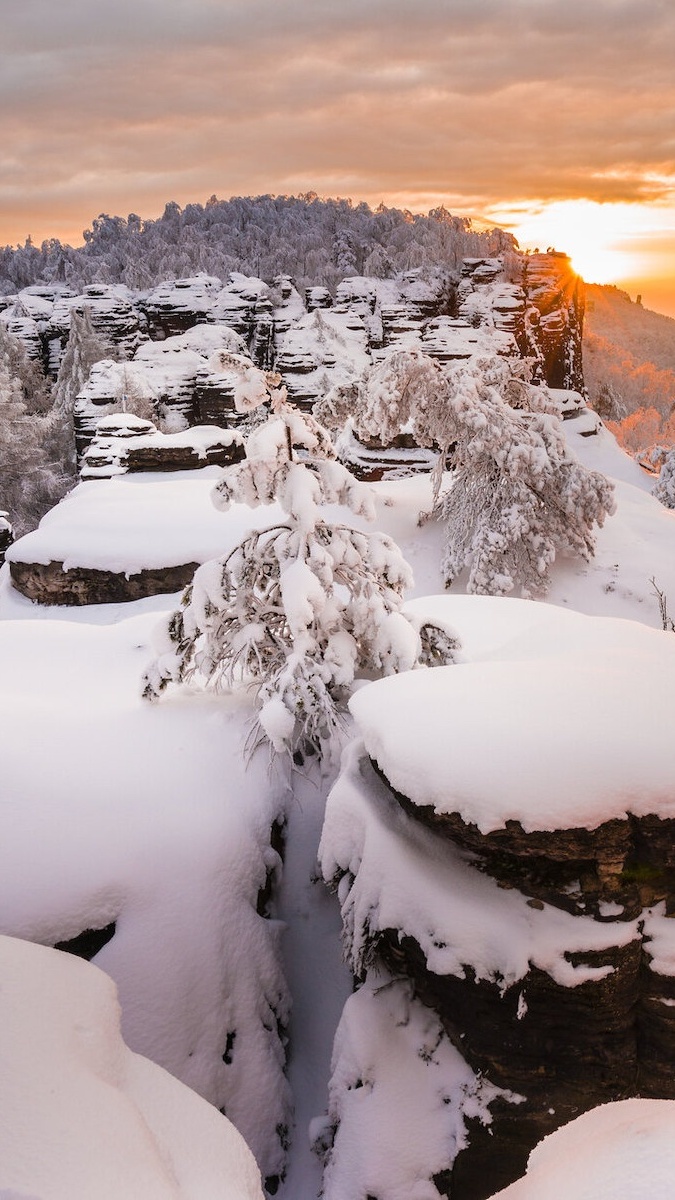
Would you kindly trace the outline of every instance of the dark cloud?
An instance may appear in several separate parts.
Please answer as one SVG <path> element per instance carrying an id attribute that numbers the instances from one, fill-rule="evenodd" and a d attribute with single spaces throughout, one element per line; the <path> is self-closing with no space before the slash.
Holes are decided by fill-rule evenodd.
<path id="1" fill-rule="evenodd" d="M 27 0 L 4 11 L 0 63 L 0 243 L 33 232 L 40 237 L 69 225 L 79 232 L 100 210 L 151 215 L 172 198 L 183 204 L 217 194 L 314 190 L 366 198 L 447 197 L 463 211 L 521 199 L 590 198 L 639 200 L 664 198 L 675 173 L 675 89 L 672 66 L 675 50 L 675 7 L 670 0 L 382 0 L 128 0 L 94 4 L 89 0 Z"/>

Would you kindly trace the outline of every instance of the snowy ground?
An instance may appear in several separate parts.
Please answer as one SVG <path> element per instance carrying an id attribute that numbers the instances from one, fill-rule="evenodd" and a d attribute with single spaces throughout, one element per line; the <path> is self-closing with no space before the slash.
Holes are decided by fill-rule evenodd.
<path id="1" fill-rule="evenodd" d="M 303 778 L 288 793 L 286 779 L 270 775 L 263 757 L 245 770 L 242 749 L 248 713 L 246 702 L 185 695 L 151 708 L 139 700 L 139 678 L 150 657 L 153 625 L 178 599 L 169 595 L 127 605 L 47 609 L 31 604 L 10 588 L 7 566 L 0 572 L 0 720 L 4 785 L 0 808 L 0 917 L 3 931 L 47 943 L 73 937 L 85 924 L 118 922 L 115 936 L 95 959 L 119 984 L 127 1044 L 159 1062 L 234 1117 L 255 1148 L 266 1175 L 277 1171 L 275 1126 L 287 1120 L 276 1036 L 276 1014 L 284 1015 L 286 984 L 293 1000 L 287 1070 L 297 1119 L 286 1180 L 278 1193 L 286 1200 L 314 1200 L 320 1187 L 320 1164 L 309 1148 L 309 1122 L 316 1137 L 328 1107 L 331 1045 L 352 981 L 340 958 L 338 905 L 316 880 L 316 860 L 329 779 Z M 139 476 L 82 484 L 13 555 L 135 572 L 144 566 L 200 560 L 222 552 L 270 514 L 241 507 L 219 514 L 208 499 L 217 470 L 162 477 Z M 651 480 L 618 450 L 607 433 L 583 438 L 579 421 L 565 422 L 570 441 L 586 464 L 611 474 L 617 483 L 618 511 L 598 534 L 596 556 L 590 564 L 562 561 L 554 566 L 548 603 L 587 614 L 620 617 L 660 629 L 659 611 L 651 579 L 675 602 L 675 517 L 650 497 Z M 379 527 L 394 536 L 414 570 L 416 598 L 439 593 L 442 532 L 432 521 L 419 526 L 417 513 L 430 507 L 430 480 L 422 477 L 374 485 Z M 270 823 L 281 810 L 287 816 L 285 872 L 270 923 L 255 913 L 256 892 L 275 863 L 268 841 Z M 353 1047 L 357 1024 L 347 1015 L 340 1045 Z M 471 642 L 472 607 L 458 633 Z M 343 1185 L 331 1180 L 332 1196 L 347 1196 Z M 353 1108 L 342 1136 L 360 1119 Z M 333 1090 L 331 1108 L 341 1103 Z"/>
<path id="2" fill-rule="evenodd" d="M 251 1153 L 233 1126 L 193 1092 L 153 1063 L 127 1049 L 119 1033 L 119 1011 L 114 986 L 104 972 L 78 958 L 12 938 L 0 937 L 0 1026 L 2 1041 L 2 1070 L 0 1074 L 0 1194 L 4 1200 L 121 1200 L 263 1200 L 259 1173 Z"/>

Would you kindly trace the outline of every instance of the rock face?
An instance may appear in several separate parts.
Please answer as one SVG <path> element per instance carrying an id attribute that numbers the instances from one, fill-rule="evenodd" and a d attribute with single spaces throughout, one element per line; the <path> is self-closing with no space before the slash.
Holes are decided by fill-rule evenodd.
<path id="1" fill-rule="evenodd" d="M 499 259 L 470 259 L 464 261 L 459 292 L 459 319 L 479 327 L 487 325 L 509 333 L 514 337 L 521 355 L 534 358 L 537 365 L 537 379 L 551 387 L 585 392 L 582 361 L 582 339 L 585 308 L 585 283 L 573 270 L 568 255 L 555 252 L 517 257 L 514 263 L 510 281 L 506 279 Z"/>
<path id="2" fill-rule="evenodd" d="M 520 1098 L 518 1104 L 499 1097 L 491 1104 L 491 1125 L 470 1121 L 469 1138 L 446 1173 L 444 1191 L 455 1200 L 482 1200 L 524 1173 L 530 1151 L 544 1136 L 596 1105 L 638 1095 L 675 1100 L 675 1085 L 669 1065 L 675 1050 L 675 977 L 654 969 L 649 948 L 658 923 L 667 922 L 661 899 L 665 894 L 665 913 L 674 905 L 675 879 L 671 867 L 622 866 L 650 844 L 650 858 L 658 846 L 672 846 L 675 822 L 619 822 L 598 831 L 597 839 L 572 830 L 549 836 L 547 848 L 514 827 L 488 839 L 453 822 L 438 822 L 383 783 L 388 789 L 391 819 L 400 804 L 413 822 L 424 821 L 435 831 L 425 844 L 434 855 L 442 855 L 442 845 L 472 847 L 470 871 L 495 882 L 500 889 L 517 891 L 528 907 L 545 918 L 558 909 L 587 923 L 586 901 L 602 931 L 605 948 L 577 950 L 573 920 L 569 925 L 569 948 L 563 952 L 573 969 L 593 975 L 573 986 L 559 981 L 548 971 L 531 964 L 517 984 L 509 986 L 502 980 L 481 978 L 468 963 L 457 973 L 439 971 L 419 941 L 399 927 L 369 928 L 365 961 L 382 963 L 394 979 L 408 979 L 416 996 L 439 1017 L 442 1027 L 474 1072 L 488 1083 Z M 489 943 L 495 932 L 477 916 L 472 936 Z M 365 781 L 375 766 L 362 759 L 358 774 Z M 351 876 L 332 878 L 344 897 Z M 671 848 L 659 862 L 672 861 Z"/>
<path id="3" fill-rule="evenodd" d="M 613 784 L 617 745 L 602 748 L 591 722 L 566 745 L 578 763 L 562 772 L 578 793 L 567 800 L 549 772 L 549 798 L 535 758 L 541 726 L 528 738 L 543 696 L 536 696 L 531 712 L 517 667 L 508 664 L 522 742 L 504 747 L 497 737 L 484 771 L 473 756 L 468 776 L 462 766 L 465 746 L 483 744 L 471 723 L 495 732 L 488 675 L 496 689 L 502 664 L 490 675 L 475 644 L 476 661 L 419 676 L 382 681 L 355 696 L 352 707 L 367 747 L 353 752 L 329 801 L 321 853 L 324 875 L 340 894 L 347 947 L 359 977 L 370 964 L 382 963 L 392 978 L 409 981 L 413 994 L 439 1018 L 442 1028 L 474 1073 L 501 1092 L 490 1105 L 491 1124 L 469 1121 L 469 1137 L 443 1173 L 443 1190 L 454 1200 L 483 1200 L 524 1173 L 530 1151 L 545 1135 L 597 1105 L 636 1096 L 675 1100 L 675 920 L 675 790 L 664 785 L 672 767 L 626 772 Z M 578 638 L 601 674 L 604 638 L 614 646 L 609 659 L 630 661 L 638 642 L 646 679 L 668 711 L 648 718 L 654 743 L 646 753 L 653 763 L 670 743 L 669 674 L 656 666 L 660 654 L 675 658 L 675 646 L 653 631 L 554 612 L 550 633 L 565 662 Z M 555 729 L 564 726 L 565 701 L 546 707 L 551 724 L 540 762 L 558 763 Z M 432 764 L 424 762 L 427 725 L 433 740 L 450 731 L 456 742 Z M 629 666 L 608 672 L 613 692 L 626 698 L 637 685 Z M 551 814 L 562 795 L 562 809 L 588 814 L 587 824 L 556 822 Z M 522 819 L 499 817 L 520 793 Z M 501 789 L 505 797 L 494 810 L 484 786 Z M 552 676 L 547 696 L 565 690 L 564 675 Z M 421 697 L 434 679 L 433 702 L 425 712 Z M 551 673 L 556 666 L 544 656 L 538 671 Z M 478 693 L 471 684 L 471 672 L 480 672 Z M 517 639 L 514 663 L 518 663 L 524 642 Z M 391 776 L 409 780 L 405 793 Z M 487 605 L 486 618 L 497 619 L 498 611 Z M 623 739 L 634 721 L 615 731 Z M 472 821 L 465 806 L 484 815 Z M 496 646 L 497 660 L 509 651 Z"/>
<path id="4" fill-rule="evenodd" d="M 40 604 L 76 606 L 127 602 L 154 595 L 169 594 L 181 590 L 190 582 L 199 564 L 195 562 L 153 569 L 127 574 L 91 568 L 73 567 L 66 569 L 63 562 L 54 561 L 47 564 L 17 562 L 10 563 L 10 573 L 13 586 L 27 598 Z"/>
<path id="5" fill-rule="evenodd" d="M 441 276 L 436 280 L 425 280 L 414 270 L 394 279 L 351 277 L 339 284 L 334 298 L 325 288 L 310 288 L 303 300 L 288 277 L 279 277 L 271 286 L 256 278 L 233 272 L 226 282 L 205 274 L 166 282 L 147 294 L 136 293 L 121 285 L 91 284 L 78 296 L 61 284 L 35 286 L 3 299 L 3 322 L 55 376 L 69 333 L 71 308 L 87 305 L 95 328 L 125 360 L 131 359 L 144 341 L 164 341 L 202 325 L 225 325 L 238 334 L 257 367 L 280 370 L 292 395 L 296 390 L 307 404 L 314 400 L 325 368 L 329 385 L 334 366 L 354 360 L 349 335 L 355 335 L 370 356 L 402 346 L 421 346 L 444 362 L 467 356 L 467 331 L 481 329 L 483 341 L 496 338 L 492 349 L 502 353 L 519 352 L 536 358 L 541 379 L 553 387 L 583 390 L 581 344 L 584 310 L 584 286 L 565 255 L 553 252 L 526 256 L 513 255 L 507 266 L 501 258 L 465 259 L 459 283 Z M 346 352 L 334 344 L 327 355 L 317 354 L 316 339 L 302 337 L 303 322 L 317 312 L 335 315 L 338 335 L 348 334 Z M 314 372 L 316 380 L 297 381 Z"/>
<path id="6" fill-rule="evenodd" d="M 533 966 L 518 986 L 504 991 L 500 983 L 478 980 L 468 967 L 463 978 L 433 974 L 417 941 L 390 929 L 377 941 L 377 949 L 388 968 L 414 980 L 416 994 L 442 1017 L 443 1026 L 473 1069 L 496 1085 L 527 1097 L 516 1109 L 506 1105 L 494 1109 L 489 1134 L 480 1125 L 474 1128 L 468 1148 L 458 1155 L 452 1171 L 452 1197 L 480 1200 L 524 1171 L 530 1151 L 543 1136 L 595 1105 L 636 1095 L 675 1099 L 675 1082 L 669 1067 L 675 1047 L 675 978 L 653 971 L 650 958 L 651 914 L 661 904 L 667 914 L 675 913 L 674 822 L 653 817 L 605 823 L 595 830 L 575 829 L 528 835 L 513 821 L 508 828 L 484 836 L 454 816 L 440 819 L 431 809 L 418 809 L 392 790 L 404 809 L 453 845 L 472 850 L 474 867 L 496 881 L 500 888 L 519 890 L 532 908 L 548 906 L 611 925 L 618 922 L 620 943 L 600 951 L 566 952 L 571 964 L 606 969 L 607 975 L 571 988 L 558 983 L 547 973 Z M 624 923 L 635 921 L 633 938 L 623 945 Z"/>
<path id="7" fill-rule="evenodd" d="M 245 350 L 243 342 L 232 329 L 225 325 L 203 324 L 191 328 L 182 334 L 143 344 L 130 362 L 116 362 L 106 359 L 94 365 L 87 382 L 77 398 L 74 413 L 76 446 L 80 459 L 90 444 L 100 420 L 121 410 L 152 418 L 164 432 L 180 432 L 196 424 L 216 424 L 226 427 L 233 422 L 227 418 L 227 404 L 232 392 L 229 382 L 212 376 L 209 361 L 222 349 L 239 353 Z M 202 401 L 205 378 L 209 380 L 209 404 L 205 406 Z"/>
<path id="8" fill-rule="evenodd" d="M 521 352 L 527 354 L 529 347 L 534 347 L 540 362 L 543 377 L 550 387 L 571 389 L 585 393 L 582 358 L 582 339 L 585 308 L 585 283 L 573 270 L 567 255 L 552 252 L 545 255 L 531 255 L 524 259 L 523 286 L 527 307 L 525 316 L 526 326 L 518 335 Z"/>
<path id="9" fill-rule="evenodd" d="M 83 458 L 80 474 L 82 479 L 107 478 L 124 473 L 195 470 L 205 466 L 227 466 L 242 460 L 245 455 L 243 441 L 236 433 L 211 426 L 203 426 L 177 434 L 162 434 L 151 423 L 128 414 L 117 414 L 99 421 L 95 435 Z"/>

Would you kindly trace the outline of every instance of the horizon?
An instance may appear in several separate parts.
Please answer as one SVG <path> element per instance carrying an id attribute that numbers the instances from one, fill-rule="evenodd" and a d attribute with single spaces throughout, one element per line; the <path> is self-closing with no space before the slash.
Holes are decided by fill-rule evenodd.
<path id="1" fill-rule="evenodd" d="M 208 196 L 316 193 L 425 212 L 442 204 L 453 213 L 504 228 L 515 235 L 522 249 L 552 246 L 567 252 L 587 282 L 614 283 L 652 309 L 675 316 L 675 159 L 672 146 L 674 11 L 658 0 L 524 0 L 414 0 L 344 0 L 338 12 L 324 0 L 221 0 L 191 0 L 111 0 L 104 13 L 84 0 L 54 7 L 45 0 L 26 0 L 3 14 L 3 146 L 0 155 L 0 245 L 57 239 L 76 246 L 96 215 L 138 213 L 145 221 L 158 217 L 168 201 L 203 204 Z"/>

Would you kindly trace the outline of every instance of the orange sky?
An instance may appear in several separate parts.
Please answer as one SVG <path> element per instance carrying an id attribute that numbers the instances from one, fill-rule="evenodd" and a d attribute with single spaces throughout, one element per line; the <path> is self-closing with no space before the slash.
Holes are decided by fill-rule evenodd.
<path id="1" fill-rule="evenodd" d="M 3 8 L 1 41 L 0 244 L 55 236 L 75 244 L 99 212 L 156 216 L 170 199 L 184 204 L 229 195 L 308 191 L 424 210 L 441 202 L 456 213 L 478 216 L 511 227 L 523 245 L 566 249 L 588 280 L 617 282 L 650 307 L 675 314 L 675 3 L 663 0 L 341 0 L 110 0 L 104 6 L 88 0 L 10 0 Z"/>

